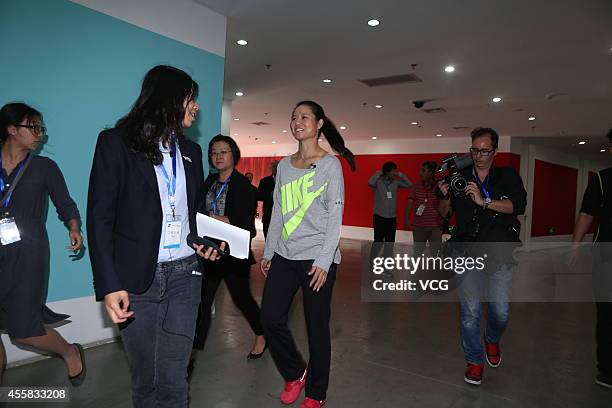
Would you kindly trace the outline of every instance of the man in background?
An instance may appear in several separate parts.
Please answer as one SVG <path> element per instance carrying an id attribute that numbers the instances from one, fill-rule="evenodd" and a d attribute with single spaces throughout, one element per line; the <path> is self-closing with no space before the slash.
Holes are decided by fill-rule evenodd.
<path id="1" fill-rule="evenodd" d="M 262 178 L 257 189 L 257 200 L 263 202 L 263 213 L 262 218 L 264 237 L 266 237 L 270 223 L 273 206 L 273 194 L 275 186 L 277 168 L 279 161 L 273 161 L 270 166 L 271 175 Z"/>

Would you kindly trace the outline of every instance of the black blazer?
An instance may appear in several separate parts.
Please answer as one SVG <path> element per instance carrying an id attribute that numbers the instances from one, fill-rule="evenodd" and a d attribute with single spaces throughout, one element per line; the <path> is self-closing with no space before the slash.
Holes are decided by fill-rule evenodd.
<path id="1" fill-rule="evenodd" d="M 229 220 L 230 224 L 250 231 L 252 239 L 256 235 L 255 220 L 254 222 L 256 203 L 255 190 L 247 178 L 235 169 L 231 175 L 227 189 L 224 214 Z M 218 174 L 210 173 L 204 183 L 204 187 L 201 192 L 199 213 L 208 214 L 206 207 L 206 195 L 214 183 L 218 178 Z M 249 261 L 254 264 L 254 256 L 250 250 Z"/>
<path id="2" fill-rule="evenodd" d="M 94 287 L 97 300 L 102 300 L 106 294 L 121 290 L 136 293 L 143 293 L 149 287 L 154 277 L 158 257 L 159 245 L 162 232 L 162 212 L 158 186 L 154 166 L 141 154 L 132 152 L 125 139 L 126 131 L 120 127 L 100 132 L 95 151 L 89 183 L 87 214 L 87 228 L 90 256 L 94 278 Z M 197 231 L 195 219 L 196 210 L 199 206 L 200 189 L 203 183 L 202 152 L 200 146 L 190 140 L 179 140 L 179 147 L 182 157 L 186 178 L 190 231 Z"/>

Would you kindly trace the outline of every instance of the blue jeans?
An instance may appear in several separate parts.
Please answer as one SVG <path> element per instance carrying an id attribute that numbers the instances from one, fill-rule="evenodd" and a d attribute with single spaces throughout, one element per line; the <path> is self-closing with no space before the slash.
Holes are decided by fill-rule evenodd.
<path id="1" fill-rule="evenodd" d="M 168 407 L 179 408 L 188 406 L 187 365 L 191 354 L 197 316 L 201 295 L 202 278 L 196 254 L 186 258 L 158 264 L 152 284 L 143 294 L 130 294 L 130 308 L 134 313 L 134 317 L 119 327 L 130 367 L 132 386 L 132 399 L 135 408 Z"/>
<path id="2" fill-rule="evenodd" d="M 480 325 L 482 303 L 486 302 L 488 306 L 488 313 L 486 327 L 484 335 L 488 343 L 499 343 L 504 330 L 509 319 L 510 311 L 509 299 L 512 277 L 512 268 L 508 265 L 502 265 L 491 272 L 473 270 L 461 275 L 459 279 L 460 284 L 459 291 L 461 310 L 461 335 L 465 358 L 468 363 L 477 364 L 484 363 L 484 348 L 481 340 Z"/>

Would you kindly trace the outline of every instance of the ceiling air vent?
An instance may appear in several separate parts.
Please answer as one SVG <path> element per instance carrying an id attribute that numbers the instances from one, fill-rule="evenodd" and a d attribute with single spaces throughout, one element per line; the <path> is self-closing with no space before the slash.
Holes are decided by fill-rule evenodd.
<path id="1" fill-rule="evenodd" d="M 270 123 L 261 121 L 257 121 L 259 122 L 252 122 L 251 124 L 258 126 L 265 126 L 270 125 Z"/>
<path id="2" fill-rule="evenodd" d="M 404 74 L 400 75 L 396 75 L 383 77 L 358 80 L 369 87 L 376 87 L 381 86 L 402 84 L 406 83 L 410 83 L 423 82 L 420 78 L 413 74 Z"/>
<path id="3" fill-rule="evenodd" d="M 440 107 L 438 108 L 423 109 L 424 112 L 430 114 L 434 114 L 443 113 L 447 112 L 446 109 Z"/>
<path id="4" fill-rule="evenodd" d="M 454 126 L 453 129 L 456 130 L 465 130 L 472 129 L 468 126 Z"/>

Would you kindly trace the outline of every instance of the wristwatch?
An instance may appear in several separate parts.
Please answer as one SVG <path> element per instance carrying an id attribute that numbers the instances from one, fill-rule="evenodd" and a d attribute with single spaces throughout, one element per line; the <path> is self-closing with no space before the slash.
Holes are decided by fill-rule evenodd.
<path id="1" fill-rule="evenodd" d="M 489 205 L 490 205 L 492 201 L 490 197 L 489 199 L 488 197 L 484 199 L 483 206 L 482 204 L 483 209 L 487 209 Z"/>

